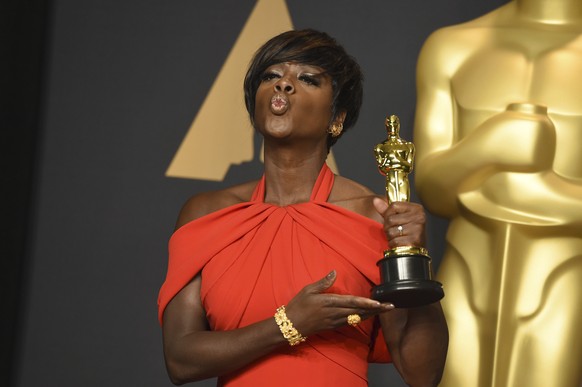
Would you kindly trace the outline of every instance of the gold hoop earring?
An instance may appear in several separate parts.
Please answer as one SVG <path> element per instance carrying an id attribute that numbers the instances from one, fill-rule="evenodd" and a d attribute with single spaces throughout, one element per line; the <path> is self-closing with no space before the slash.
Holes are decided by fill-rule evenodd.
<path id="1" fill-rule="evenodd" d="M 332 126 L 328 129 L 328 133 L 331 134 L 332 137 L 338 137 L 341 133 L 343 129 L 343 123 L 341 123 L 337 124 L 335 123 L 331 125 Z"/>

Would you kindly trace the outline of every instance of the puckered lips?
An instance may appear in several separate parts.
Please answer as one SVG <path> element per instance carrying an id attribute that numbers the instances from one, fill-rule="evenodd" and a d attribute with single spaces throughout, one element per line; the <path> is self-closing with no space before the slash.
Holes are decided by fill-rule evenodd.
<path id="1" fill-rule="evenodd" d="M 285 94 L 281 93 L 277 93 L 271 98 L 270 105 L 270 109 L 273 114 L 277 115 L 281 115 L 285 113 L 288 109 L 290 104 L 289 105 L 289 100 L 287 96 Z"/>

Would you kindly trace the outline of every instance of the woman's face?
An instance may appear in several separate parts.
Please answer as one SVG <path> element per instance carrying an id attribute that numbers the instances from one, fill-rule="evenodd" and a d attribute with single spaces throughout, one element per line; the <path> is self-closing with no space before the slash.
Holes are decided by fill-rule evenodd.
<path id="1" fill-rule="evenodd" d="M 263 73 L 260 84 L 256 92 L 254 121 L 256 129 L 266 137 L 290 139 L 311 139 L 319 141 L 327 138 L 327 130 L 331 119 L 333 91 L 331 78 L 323 72 L 321 68 L 314 66 L 288 62 L 271 66 Z"/>

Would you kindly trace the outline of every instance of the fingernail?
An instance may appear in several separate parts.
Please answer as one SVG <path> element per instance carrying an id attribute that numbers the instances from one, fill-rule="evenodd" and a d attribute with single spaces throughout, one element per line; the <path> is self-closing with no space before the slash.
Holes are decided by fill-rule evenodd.
<path id="1" fill-rule="evenodd" d="M 334 270 L 333 270 L 325 277 L 329 280 L 332 280 L 336 275 L 336 271 Z"/>

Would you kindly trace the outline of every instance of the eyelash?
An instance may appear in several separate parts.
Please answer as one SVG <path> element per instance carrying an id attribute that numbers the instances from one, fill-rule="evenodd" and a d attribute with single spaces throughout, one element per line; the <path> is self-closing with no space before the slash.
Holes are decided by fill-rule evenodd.
<path id="1" fill-rule="evenodd" d="M 307 75 L 301 75 L 299 78 L 299 80 L 313 86 L 319 86 L 320 84 L 320 83 L 315 77 Z"/>
<path id="2" fill-rule="evenodd" d="M 269 81 L 275 78 L 281 77 L 279 75 L 273 72 L 265 72 L 267 73 L 263 73 L 263 74 L 261 77 L 261 81 Z"/>
<path id="3" fill-rule="evenodd" d="M 313 76 L 302 74 L 297 78 L 301 81 L 309 85 L 315 86 L 319 86 L 320 84 L 319 80 L 318 80 Z M 280 78 L 280 75 L 276 73 L 272 72 L 265 72 L 261 77 L 261 81 L 264 82 L 269 81 L 276 78 Z"/>

